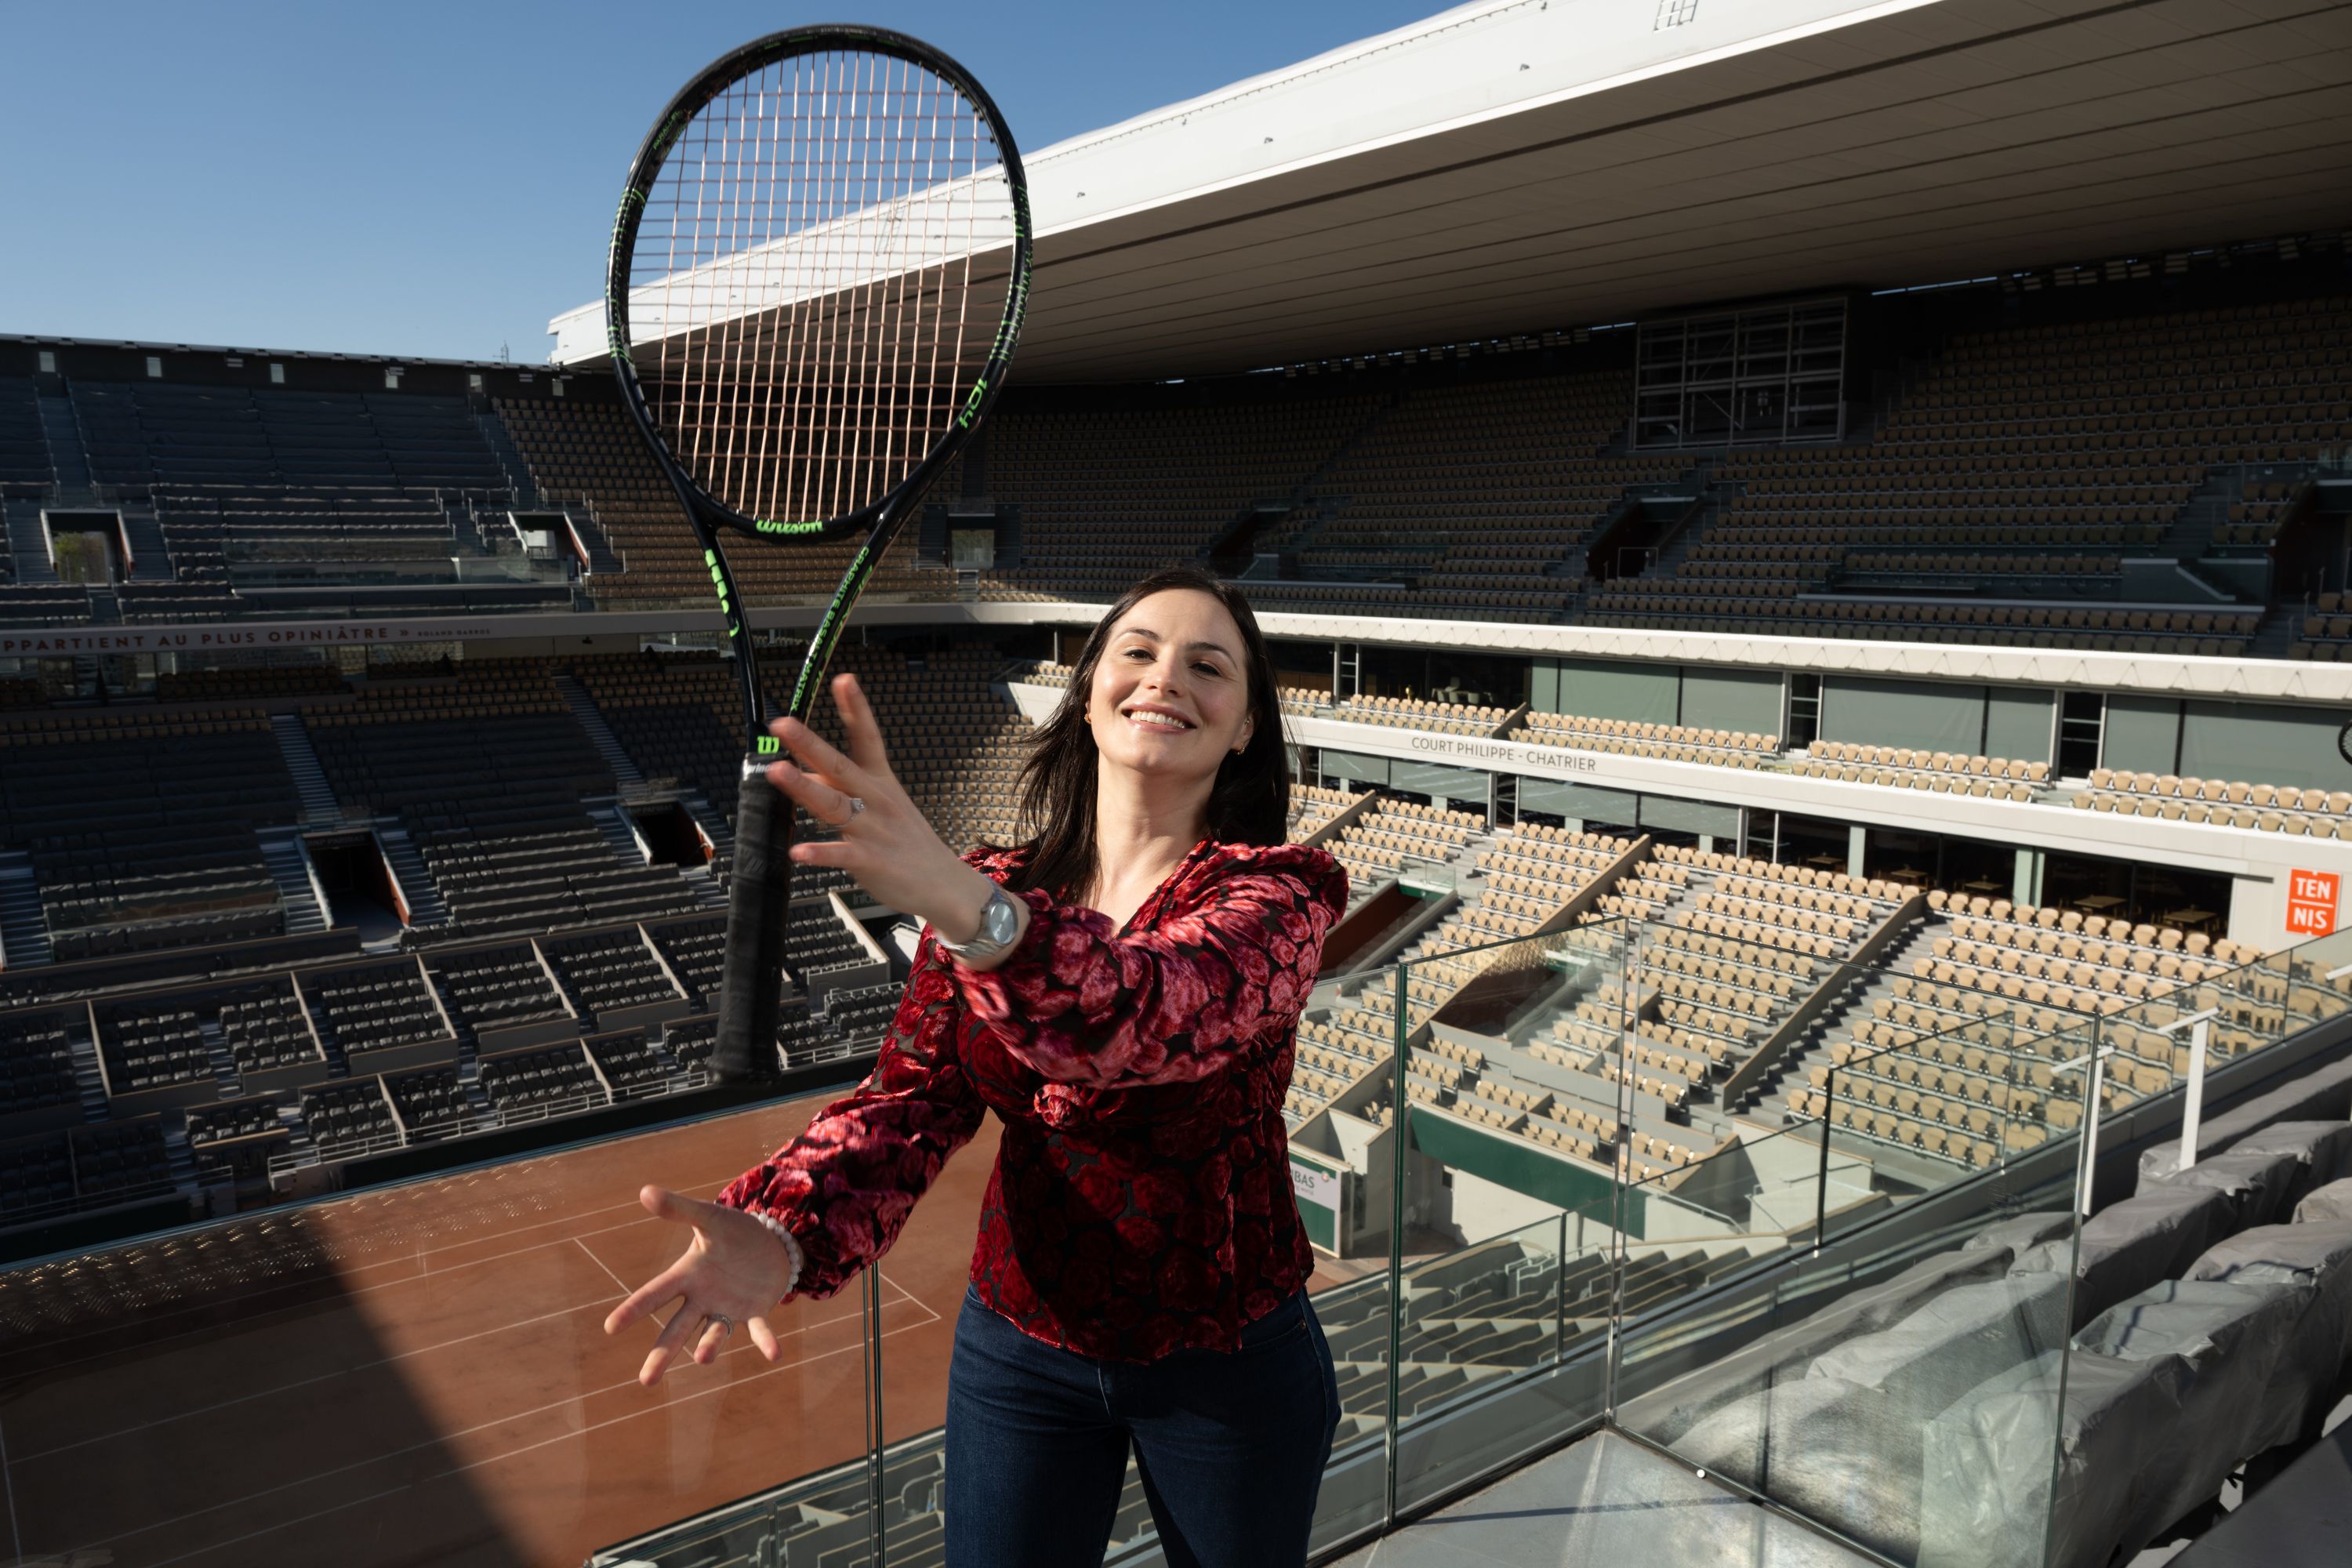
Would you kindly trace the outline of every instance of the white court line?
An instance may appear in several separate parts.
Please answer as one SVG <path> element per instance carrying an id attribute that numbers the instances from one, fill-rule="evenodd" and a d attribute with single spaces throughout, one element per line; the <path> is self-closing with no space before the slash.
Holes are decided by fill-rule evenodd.
<path id="1" fill-rule="evenodd" d="M 484 1263 L 494 1262 L 562 1245 L 584 1237 L 606 1235 L 641 1222 L 659 1223 L 639 1208 L 638 1218 L 567 1237 L 554 1237 L 435 1270 L 428 1269 L 369 1285 L 346 1285 L 338 1291 L 336 1300 L 353 1300 L 370 1294 L 433 1280 L 445 1280 L 451 1275 Z M 120 1352 L 110 1350 L 66 1360 L 45 1362 L 39 1368 L 22 1373 L 0 1373 L 0 1388 L 89 1361 L 115 1356 Z M 157 1314 L 159 1319 L 210 1310 L 289 1286 L 266 1287 L 236 1296 L 219 1297 Z M 266 1318 L 319 1306 L 316 1300 L 307 1300 L 239 1318 L 233 1326 L 241 1331 L 249 1329 Z M 206 1332 L 221 1325 L 207 1325 L 144 1336 L 140 1342 L 141 1348 Z M 58 1336 L 43 1342 L 47 1344 L 68 1343 L 72 1341 L 119 1331 L 121 1324 L 72 1335 Z M 537 1224 L 477 1238 L 485 1241 L 542 1227 Z M 37 1347 L 29 1346 L 20 1352 L 0 1352 L 0 1360 L 6 1355 L 31 1354 Z M 614 1207 L 639 1207 L 632 1204 L 597 1209 L 590 1214 L 613 1212 Z"/>
<path id="2" fill-rule="evenodd" d="M 587 1247 L 584 1239 L 575 1235 L 572 1239 L 584 1254 L 611 1278 L 620 1291 L 625 1300 L 631 1293 L 630 1289 L 619 1276 Z"/>
<path id="3" fill-rule="evenodd" d="M 488 1456 L 380 1492 L 157 1562 L 149 1568 L 159 1568 L 337 1511 L 509 1458 L 679 1405 L 720 1393 L 782 1372 L 855 1351 L 863 1353 L 863 1337 L 854 1345 L 764 1367 L 748 1377 L 718 1384 L 682 1396 L 665 1400 L 660 1405 L 635 1410 L 499 1454 Z M 74 1554 L 152 1531 L 171 1528 L 204 1515 L 243 1505 L 270 1495 L 394 1458 L 515 1419 L 571 1405 L 579 1399 L 636 1385 L 635 1379 L 576 1394 L 531 1410 L 502 1417 L 238 1497 L 226 1500 L 71 1548 Z M 929 1326 L 918 1324 L 884 1331 L 884 1338 Z M 747 1345 L 723 1354 L 755 1352 Z"/>
<path id="4" fill-rule="evenodd" d="M 341 1367 L 332 1372 L 255 1390 L 249 1393 L 24 1455 L 12 1461 L 5 1457 L 5 1439 L 0 1437 L 0 1481 L 5 1481 L 6 1466 L 28 1462 L 75 1448 L 215 1412 L 285 1392 L 436 1352 L 605 1304 L 602 1300 L 572 1305 L 529 1318 L 509 1321 L 434 1343 Z M 940 1316 L 919 1298 L 877 1268 L 877 1275 L 903 1301 L 927 1313 L 927 1323 L 910 1327 L 920 1327 L 940 1321 Z M 780 1342 L 808 1332 L 814 1328 L 843 1321 L 850 1314 L 846 1312 L 803 1321 L 775 1334 Z M 580 1247 L 627 1293 L 626 1286 L 578 1238 L 572 1238 Z M 811 1302 L 811 1310 L 825 1304 Z"/>
<path id="5" fill-rule="evenodd" d="M 551 1225 L 572 1223 L 625 1209 L 636 1209 L 642 1218 L 651 1219 L 655 1216 L 643 1214 L 641 1205 L 633 1198 L 627 1201 L 534 1221 L 500 1230 L 489 1230 L 469 1237 L 375 1261 L 333 1266 L 340 1271 L 358 1272 L 390 1267 L 394 1263 L 432 1257 L 436 1254 L 540 1229 Z M 217 1307 L 289 1288 L 286 1283 L 261 1287 L 239 1294 L 207 1298 L 205 1301 L 163 1310 L 152 1316 L 157 1321 Z M 21 1349 L 0 1351 L 0 1363 L 13 1357 L 31 1355 L 44 1348 L 115 1331 L 119 1325 L 84 1331 L 79 1333 L 48 1336 Z M 715 1195 L 742 1173 L 739 1171 L 732 1174 L 714 1179 L 708 1178 L 687 1184 L 670 1184 L 670 1190 L 691 1195 L 707 1186 Z M 436 1272 L 428 1267 L 395 1280 L 388 1280 L 380 1285 L 347 1286 L 342 1293 L 348 1297 L 425 1278 Z M 42 1371 L 78 1363 L 74 1362 L 45 1363 Z M 354 1205 L 364 1202 L 370 1194 L 359 1194 L 341 1202 Z M 664 1131 L 683 1131 L 686 1128 L 649 1130 L 646 1136 L 653 1136 Z M 555 1159 L 588 1151 L 572 1149 L 547 1158 Z M 148 1336 L 142 1343 L 152 1343 L 160 1339 L 180 1337 L 176 1335 Z M 268 1219 L 276 1211 L 265 1210 L 255 1212 L 256 1218 Z M 446 1275 L 458 1268 L 470 1267 L 470 1262 L 437 1271 Z M 522 1247 L 496 1257 L 513 1256 L 530 1247 Z M 618 1226 L 583 1234 L 604 1234 Z M 237 1326 L 243 1328 L 255 1320 L 240 1320 Z M 0 1373 L 0 1386 L 7 1382 L 7 1374 Z M 688 1128 L 702 1124 L 691 1123 Z"/>
<path id="6" fill-rule="evenodd" d="M 233 1397 L 194 1407 L 24 1455 L 6 1463 L 26 1463 L 76 1448 L 235 1407 L 243 1404 L 461 1345 L 472 1342 L 606 1304 L 604 1298 L 406 1351 L 342 1366 L 327 1373 L 257 1389 Z"/>

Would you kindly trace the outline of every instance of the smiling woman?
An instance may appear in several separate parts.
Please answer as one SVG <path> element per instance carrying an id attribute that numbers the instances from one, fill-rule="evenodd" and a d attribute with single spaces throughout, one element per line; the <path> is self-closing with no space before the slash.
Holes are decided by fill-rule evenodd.
<path id="1" fill-rule="evenodd" d="M 796 860 L 843 867 L 876 899 L 926 921 L 904 996 L 871 1078 L 709 1205 L 648 1187 L 646 1207 L 695 1228 L 685 1255 L 613 1312 L 610 1331 L 680 1300 L 644 1367 L 649 1385 L 690 1340 L 696 1363 L 709 1363 L 739 1321 L 770 1360 L 778 1352 L 765 1315 L 781 1297 L 831 1295 L 888 1249 L 915 1203 L 992 1107 L 1003 1123 L 950 1374 L 946 1441 L 948 1560 L 961 1567 L 1101 1563 L 1132 1444 L 1171 1563 L 1299 1564 L 1339 1408 L 1331 1356 L 1303 1290 L 1314 1265 L 1291 1192 L 1282 1104 L 1291 1077 L 1295 1032 L 1347 889 L 1328 854 L 1284 842 L 1290 787 L 1271 662 L 1248 605 L 1236 591 L 1197 571 L 1176 568 L 1139 582 L 1093 630 L 1062 705 L 1042 727 L 1024 780 L 1024 842 L 956 856 L 924 822 L 891 774 L 873 713 L 850 677 L 835 682 L 847 753 L 787 719 L 775 731 L 797 761 L 775 765 L 770 779 L 841 837 L 793 847 Z"/>

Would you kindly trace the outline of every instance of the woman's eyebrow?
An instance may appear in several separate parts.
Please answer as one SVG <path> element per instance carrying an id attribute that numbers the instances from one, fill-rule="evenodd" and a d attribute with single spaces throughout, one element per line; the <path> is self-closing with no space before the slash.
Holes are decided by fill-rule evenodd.
<path id="1" fill-rule="evenodd" d="M 1186 646 L 1188 652 L 1214 652 L 1230 660 L 1237 661 L 1237 657 L 1223 645 L 1210 641 L 1196 641 Z M 1114 636 L 1118 637 L 1141 637 L 1157 643 L 1164 640 L 1160 633 L 1150 628 L 1139 626 L 1121 627 Z"/>

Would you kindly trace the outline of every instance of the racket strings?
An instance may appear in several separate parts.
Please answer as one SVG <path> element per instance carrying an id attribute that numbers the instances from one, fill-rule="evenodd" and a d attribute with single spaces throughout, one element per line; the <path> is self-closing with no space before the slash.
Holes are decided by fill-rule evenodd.
<path id="1" fill-rule="evenodd" d="M 675 458 L 711 496 L 750 518 L 786 525 L 817 523 L 856 511 L 896 489 L 958 421 L 1006 313 L 1015 208 L 985 115 L 944 79 L 895 55 L 838 51 L 782 58 L 740 78 L 702 107 L 677 136 L 647 197 L 629 263 L 632 333 L 646 402 Z"/>

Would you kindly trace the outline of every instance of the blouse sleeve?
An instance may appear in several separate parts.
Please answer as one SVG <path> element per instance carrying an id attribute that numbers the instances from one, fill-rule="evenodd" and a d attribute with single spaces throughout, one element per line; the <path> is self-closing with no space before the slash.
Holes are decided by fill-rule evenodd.
<path id="1" fill-rule="evenodd" d="M 803 1267 L 791 1295 L 827 1298 L 889 1248 L 915 1204 L 953 1152 L 976 1133 L 985 1110 L 955 1051 L 955 990 L 927 936 L 871 1075 L 852 1094 L 827 1106 L 793 1142 L 728 1185 L 718 1203 L 770 1218 L 788 1231 L 801 1250 Z"/>
<path id="2" fill-rule="evenodd" d="M 1013 1056 L 1048 1080 L 1101 1089 L 1192 1082 L 1218 1072 L 1263 1033 L 1294 1025 L 1316 980 L 1324 939 L 1344 908 L 1346 875 L 1323 851 L 1284 846 L 1236 852 L 1205 881 L 1201 898 L 1150 930 L 1121 934 L 1100 911 L 1057 904 L 1041 891 L 1024 892 L 1032 919 L 1020 944 L 1001 965 L 986 972 L 949 965 L 966 1008 Z"/>

